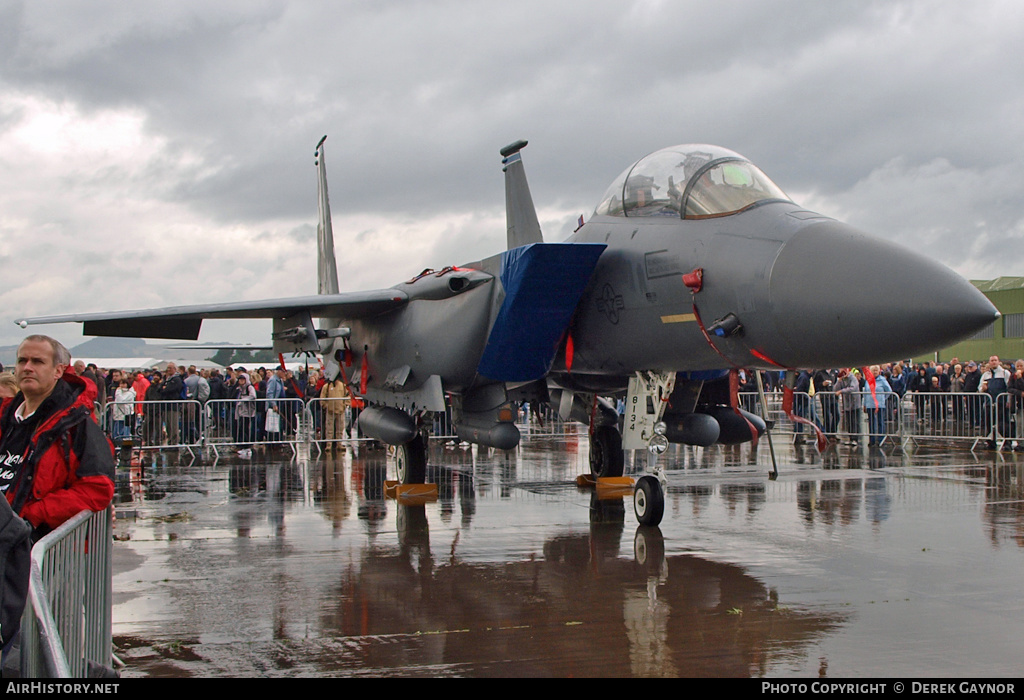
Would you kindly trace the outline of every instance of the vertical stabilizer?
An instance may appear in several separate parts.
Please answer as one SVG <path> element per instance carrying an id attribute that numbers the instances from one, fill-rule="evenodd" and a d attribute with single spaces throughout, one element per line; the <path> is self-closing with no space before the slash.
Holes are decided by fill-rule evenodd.
<path id="1" fill-rule="evenodd" d="M 326 135 L 318 142 L 316 150 L 316 163 L 318 171 L 318 222 L 317 229 L 318 251 L 318 294 L 339 294 L 339 287 L 327 183 L 324 150 Z"/>
<path id="2" fill-rule="evenodd" d="M 318 176 L 318 214 L 317 235 L 318 257 L 317 276 L 318 294 L 339 294 L 339 286 L 327 182 L 324 148 L 325 136 L 318 142 L 315 153 Z M 341 368 L 339 359 L 340 353 L 344 348 L 344 340 L 340 338 L 328 338 L 319 343 L 324 361 L 324 374 L 328 381 L 333 381 L 339 376 Z M 338 318 L 320 319 L 320 329 L 336 329 L 339 324 Z"/>
<path id="3" fill-rule="evenodd" d="M 521 159 L 520 151 L 527 145 L 527 141 L 521 140 L 504 147 L 500 152 L 503 157 L 503 170 L 505 174 L 506 211 L 507 227 L 507 242 L 509 250 L 529 244 L 543 242 L 543 237 Z"/>

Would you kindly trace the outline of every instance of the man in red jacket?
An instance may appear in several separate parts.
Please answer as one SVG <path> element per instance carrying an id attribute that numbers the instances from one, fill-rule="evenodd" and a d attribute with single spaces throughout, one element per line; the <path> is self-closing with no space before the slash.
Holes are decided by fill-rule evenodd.
<path id="1" fill-rule="evenodd" d="M 36 540 L 82 510 L 104 510 L 112 500 L 114 471 L 113 446 L 91 416 L 97 388 L 68 370 L 71 355 L 64 346 L 48 336 L 34 335 L 26 338 L 18 348 L 15 376 L 19 385 L 19 394 L 0 403 L 0 490 L 18 513 L 33 525 Z"/>

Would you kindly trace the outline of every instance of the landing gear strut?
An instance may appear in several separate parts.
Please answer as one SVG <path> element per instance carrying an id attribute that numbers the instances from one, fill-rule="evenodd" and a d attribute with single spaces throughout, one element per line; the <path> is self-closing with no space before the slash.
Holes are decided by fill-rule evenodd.
<path id="1" fill-rule="evenodd" d="M 396 468 L 398 481 L 403 484 L 421 484 L 425 482 L 427 459 L 427 441 L 423 433 L 418 433 L 414 439 L 409 442 L 396 447 Z"/>
<path id="2" fill-rule="evenodd" d="M 674 372 L 649 372 L 638 372 L 630 379 L 627 392 L 624 434 L 625 449 L 647 449 L 656 464 L 657 457 L 667 449 L 668 445 L 661 422 L 670 397 L 675 389 L 676 376 Z M 656 476 L 648 475 L 640 477 L 634 489 L 634 509 L 638 522 L 643 526 L 656 526 L 661 522 L 664 512 L 664 490 L 662 485 L 660 468 L 654 468 Z"/>
<path id="3" fill-rule="evenodd" d="M 590 461 L 591 471 L 594 477 L 619 477 L 623 475 L 624 467 L 624 456 L 621 436 L 615 426 L 600 426 L 595 429 L 590 439 Z"/>

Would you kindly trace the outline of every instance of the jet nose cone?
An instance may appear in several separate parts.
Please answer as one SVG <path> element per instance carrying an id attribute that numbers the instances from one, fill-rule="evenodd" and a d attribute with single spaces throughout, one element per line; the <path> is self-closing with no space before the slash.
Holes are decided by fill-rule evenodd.
<path id="1" fill-rule="evenodd" d="M 810 224 L 787 241 L 772 267 L 769 285 L 770 300 L 781 342 L 773 359 L 788 366 L 852 366 L 911 357 L 946 347 L 985 328 L 999 316 L 997 309 L 973 285 L 945 266 L 911 250 L 865 234 L 835 220 Z"/>

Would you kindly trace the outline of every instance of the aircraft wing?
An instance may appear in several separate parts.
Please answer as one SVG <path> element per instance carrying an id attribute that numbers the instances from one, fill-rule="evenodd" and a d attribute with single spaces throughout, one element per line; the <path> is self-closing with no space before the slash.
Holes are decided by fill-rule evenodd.
<path id="1" fill-rule="evenodd" d="M 285 318 L 307 312 L 314 318 L 354 319 L 377 315 L 402 306 L 407 302 L 408 296 L 397 288 L 368 291 L 273 299 L 257 301 L 171 307 L 99 313 L 70 314 L 27 318 L 16 321 L 20 326 L 76 322 L 83 323 L 83 335 L 126 337 L 143 337 L 194 340 L 198 338 L 203 319 Z"/>

